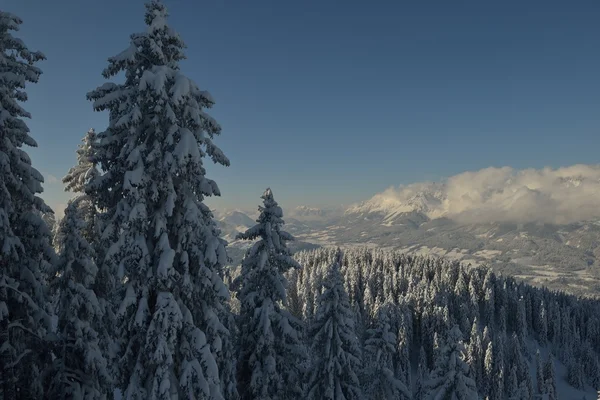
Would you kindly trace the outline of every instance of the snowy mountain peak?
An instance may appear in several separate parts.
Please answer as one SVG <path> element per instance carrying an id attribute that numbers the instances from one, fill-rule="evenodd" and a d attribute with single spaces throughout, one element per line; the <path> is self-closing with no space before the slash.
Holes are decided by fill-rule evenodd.
<path id="1" fill-rule="evenodd" d="M 295 216 L 323 216 L 325 215 L 325 211 L 319 208 L 317 208 L 306 206 L 298 206 L 292 210 L 291 214 Z"/>
<path id="2" fill-rule="evenodd" d="M 337 206 L 322 208 L 302 205 L 291 209 L 285 214 L 288 216 L 295 219 L 305 221 L 314 221 L 318 220 L 329 219 L 339 216 L 343 213 L 344 209 Z"/>
<path id="3" fill-rule="evenodd" d="M 248 216 L 248 215 L 243 212 L 238 210 L 235 210 L 224 213 L 219 216 L 218 221 L 225 222 L 232 225 L 250 227 L 254 225 L 255 221 Z"/>
<path id="4" fill-rule="evenodd" d="M 407 213 L 416 212 L 424 214 L 431 218 L 436 218 L 445 214 L 444 206 L 445 200 L 445 195 L 441 184 L 429 183 L 425 184 L 419 184 L 418 187 L 407 187 L 401 188 L 399 192 L 392 188 L 374 196 L 368 200 L 351 206 L 346 210 L 345 214 L 355 214 L 376 213 L 385 215 L 385 219 L 390 219 L 398 215 Z"/>
<path id="5" fill-rule="evenodd" d="M 516 170 L 508 167 L 500 168 L 486 168 L 479 171 L 466 172 L 450 177 L 439 183 L 417 183 L 388 189 L 366 201 L 352 206 L 346 210 L 346 214 L 378 213 L 389 219 L 401 213 L 417 212 L 425 215 L 430 219 L 445 217 L 467 223 L 483 223 L 498 222 L 521 223 L 537 222 L 563 224 L 596 219 L 600 216 L 600 166 L 577 165 L 569 167 L 555 169 L 547 168 L 542 169 Z"/>

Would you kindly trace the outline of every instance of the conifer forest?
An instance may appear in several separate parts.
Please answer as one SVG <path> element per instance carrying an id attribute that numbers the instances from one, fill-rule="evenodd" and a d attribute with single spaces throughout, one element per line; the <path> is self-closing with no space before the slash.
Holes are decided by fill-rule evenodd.
<path id="1" fill-rule="evenodd" d="M 82 131 L 82 143 L 72 143 L 78 161 L 63 177 L 64 188 L 73 194 L 61 218 L 54 224 L 53 211 L 41 197 L 44 178 L 33 166 L 26 146 L 36 146 L 36 133 L 28 129 L 27 88 L 46 78 L 36 64 L 46 58 L 42 52 L 31 50 L 19 37 L 20 17 L 0 9 L 0 400 L 52 399 L 201 400 L 285 400 L 289 399 L 372 400 L 594 400 L 600 385 L 600 301 L 533 286 L 489 269 L 426 255 L 412 255 L 389 249 L 331 246 L 294 252 L 288 246 L 295 238 L 285 230 L 285 216 L 272 189 L 256 188 L 259 215 L 255 225 L 236 237 L 248 243 L 241 265 L 232 265 L 227 246 L 206 199 L 221 194 L 217 183 L 207 176 L 205 162 L 227 167 L 231 161 L 217 145 L 219 136 L 228 134 L 209 113 L 216 100 L 185 75 L 179 63 L 186 58 L 184 41 L 169 24 L 166 6 L 158 0 L 150 0 L 140 12 L 147 29 L 123 39 L 123 50 L 98 67 L 105 83 L 82 91 L 82 101 L 107 118 L 105 129 Z"/>

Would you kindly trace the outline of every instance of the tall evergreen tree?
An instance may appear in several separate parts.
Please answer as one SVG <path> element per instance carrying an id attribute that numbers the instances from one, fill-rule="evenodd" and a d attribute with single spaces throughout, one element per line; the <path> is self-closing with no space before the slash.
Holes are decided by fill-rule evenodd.
<path id="1" fill-rule="evenodd" d="M 465 360 L 466 356 L 466 351 L 462 342 L 462 334 L 458 326 L 454 326 L 448 334 L 446 343 L 442 348 L 434 370 L 431 375 L 427 385 L 427 389 L 428 393 L 425 399 L 447 399 L 466 400 L 477 399 L 478 395 L 475 381 L 470 375 L 470 369 Z"/>
<path id="2" fill-rule="evenodd" d="M 550 353 L 546 362 L 544 365 L 544 378 L 546 390 L 548 394 L 549 400 L 557 400 L 558 398 L 557 394 L 556 379 L 555 373 L 554 362 L 552 354 Z"/>
<path id="3" fill-rule="evenodd" d="M 506 394 L 509 398 L 513 398 L 517 395 L 518 389 L 519 384 L 517 374 L 517 367 L 513 364 L 510 369 L 505 381 L 506 389 Z"/>
<path id="4" fill-rule="evenodd" d="M 94 252 L 98 249 L 102 242 L 98 237 L 100 233 L 97 224 L 97 212 L 95 203 L 93 197 L 84 194 L 88 184 L 98 177 L 99 173 L 94 158 L 94 147 L 97 137 L 94 129 L 90 129 L 84 137 L 76 152 L 77 156 L 77 161 L 76 165 L 69 169 L 68 173 L 63 177 L 62 181 L 65 185 L 65 191 L 69 191 L 78 195 L 77 208 L 77 212 L 78 218 L 82 219 L 83 224 L 80 233 L 89 244 L 95 245 Z M 55 243 L 55 247 L 60 245 L 60 243 Z"/>
<path id="5" fill-rule="evenodd" d="M 53 292 L 58 298 L 57 311 L 58 341 L 54 347 L 55 357 L 49 396 L 54 398 L 99 399 L 110 397 L 114 391 L 110 359 L 113 344 L 107 324 L 107 314 L 112 314 L 111 307 L 102 296 L 107 294 L 94 291 L 98 273 L 95 250 L 91 243 L 97 238 L 96 223 L 96 208 L 91 198 L 83 193 L 87 185 L 99 175 L 93 160 L 93 145 L 96 138 L 95 131 L 91 128 L 87 133 L 77 151 L 77 164 L 71 168 L 63 179 L 66 189 L 76 193 L 77 197 L 69 202 L 64 217 L 57 226 L 55 233 L 55 247 L 59 252 L 58 262 L 52 272 L 50 286 Z"/>
<path id="6" fill-rule="evenodd" d="M 368 330 L 368 338 L 365 345 L 367 364 L 365 377 L 366 379 L 366 397 L 375 400 L 402 400 L 411 398 L 410 393 L 405 383 L 394 375 L 393 360 L 393 356 L 395 352 L 396 337 L 391 330 L 389 318 L 389 308 L 390 304 L 384 304 L 378 311 L 373 328 Z"/>
<path id="7" fill-rule="evenodd" d="M 363 398 L 357 374 L 361 367 L 361 352 L 355 332 L 353 315 L 339 268 L 341 261 L 341 252 L 338 251 L 336 261 L 331 267 L 323 284 L 325 289 L 319 298 L 317 310 L 313 323 L 310 328 L 309 338 L 312 343 L 312 351 L 314 362 L 310 370 L 307 388 L 307 399 L 346 400 L 357 400 Z"/>
<path id="8" fill-rule="evenodd" d="M 529 400 L 533 399 L 533 397 L 529 389 L 525 380 L 522 380 L 518 387 L 516 392 L 513 396 L 508 398 L 510 400 Z"/>
<path id="9" fill-rule="evenodd" d="M 490 400 L 503 400 L 504 398 L 506 373 L 505 370 L 504 354 L 505 350 L 504 339 L 504 334 L 503 331 L 495 338 L 493 376 L 490 394 Z"/>
<path id="10" fill-rule="evenodd" d="M 545 380 L 544 375 L 544 369 L 542 364 L 541 357 L 539 349 L 538 349 L 536 353 L 536 385 L 537 393 L 542 395 L 547 393 L 547 389 Z"/>
<path id="11" fill-rule="evenodd" d="M 260 215 L 255 226 L 238 235 L 238 239 L 251 240 L 260 238 L 248 251 L 242 263 L 241 273 L 236 283 L 240 305 L 239 327 L 240 339 L 240 357 L 238 367 L 238 380 L 240 395 L 245 399 L 257 399 L 299 398 L 303 394 L 301 367 L 305 360 L 305 350 L 302 345 L 300 321 L 291 315 L 286 306 L 286 280 L 283 273 L 293 268 L 300 268 L 299 264 L 292 258 L 286 242 L 294 239 L 291 235 L 281 229 L 284 223 L 282 210 L 274 199 L 272 191 L 267 188 L 262 197 L 264 205 L 259 207 Z"/>
<path id="12" fill-rule="evenodd" d="M 18 16 L 0 10 L 0 245 L 0 398 L 11 399 L 26 399 L 43 398 L 43 385 L 40 377 L 43 370 L 50 364 L 50 354 L 44 341 L 50 328 L 45 273 L 56 258 L 51 243 L 50 232 L 41 215 L 53 212 L 38 195 L 42 190 L 43 177 L 31 164 L 30 156 L 22 149 L 24 145 L 33 147 L 37 146 L 24 119 L 32 116 L 20 105 L 28 99 L 25 89 L 27 83 L 36 83 L 42 71 L 34 65 L 45 58 L 42 53 L 29 50 L 21 39 L 13 36 L 12 32 L 18 31 L 22 21 Z"/>
<path id="13" fill-rule="evenodd" d="M 112 334 L 113 328 L 116 323 L 113 304 L 116 297 L 114 276 L 106 268 L 102 268 L 101 260 L 106 251 L 105 246 L 107 241 L 102 238 L 102 226 L 97 202 L 93 192 L 89 195 L 85 194 L 91 182 L 98 178 L 99 172 L 95 158 L 95 147 L 97 143 L 97 136 L 94 129 L 90 129 L 84 137 L 76 152 L 77 156 L 77 162 L 62 179 L 65 186 L 65 191 L 71 191 L 77 195 L 76 210 L 80 226 L 77 233 L 81 236 L 81 240 L 91 246 L 90 254 L 97 269 L 90 289 L 93 291 L 100 308 L 99 317 L 102 322 L 92 321 L 98 337 L 98 345 L 107 363 L 111 375 L 116 375 L 114 358 L 117 352 L 115 339 Z M 62 247 L 67 241 L 60 237 L 60 232 L 55 231 L 55 247 L 60 254 L 64 251 Z M 89 315 L 95 319 L 98 315 Z M 114 385 L 114 378 L 111 383 Z"/>
<path id="14" fill-rule="evenodd" d="M 62 180 L 65 185 L 65 190 L 77 193 L 83 193 L 87 185 L 99 175 L 94 158 L 94 148 L 97 137 L 96 133 L 94 129 L 90 129 L 84 137 L 76 152 L 77 156 L 77 164 L 69 170 L 67 174 Z"/>
<path id="15" fill-rule="evenodd" d="M 548 339 L 548 322 L 547 311 L 544 302 L 542 301 L 540 306 L 538 324 L 538 336 L 540 344 L 545 345 Z"/>
<path id="16" fill-rule="evenodd" d="M 492 389 L 494 381 L 494 351 L 493 342 L 489 341 L 486 349 L 484 358 L 483 377 L 483 384 L 482 390 L 485 395 L 489 397 L 491 396 Z"/>
<path id="17" fill-rule="evenodd" d="M 103 173 L 86 186 L 86 192 L 92 196 L 101 212 L 102 236 L 108 247 L 102 258 L 101 268 L 109 280 L 111 273 L 117 277 L 115 285 L 119 295 L 116 336 L 120 338 L 118 383 L 125 399 L 170 399 L 174 396 L 190 399 L 222 399 L 231 385 L 222 371 L 232 371 L 227 365 L 233 361 L 224 357 L 231 343 L 225 317 L 228 291 L 221 278 L 222 268 L 227 261 L 225 246 L 209 209 L 203 202 L 205 196 L 220 195 L 216 182 L 206 178 L 202 159 L 208 156 L 217 164 L 230 165 L 228 160 L 212 140 L 222 129 L 206 112 L 214 103 L 213 98 L 180 72 L 179 62 L 184 58 L 182 38 L 167 24 L 167 10 L 158 0 L 146 4 L 146 32 L 132 34 L 129 47 L 111 59 L 103 74 L 106 80 L 124 71 L 124 83 L 106 83 L 87 95 L 97 111 L 109 111 L 109 127 L 99 134 L 93 157 Z"/>
<path id="18" fill-rule="evenodd" d="M 515 333 L 512 336 L 509 348 L 509 357 L 512 363 L 516 366 L 516 370 L 518 385 L 517 393 L 514 397 L 520 398 L 521 397 L 528 399 L 534 394 L 533 385 L 529 366 L 526 361 L 521 351 L 522 347 L 522 338 Z"/>
<path id="19" fill-rule="evenodd" d="M 481 340 L 480 334 L 479 332 L 477 318 L 475 318 L 471 328 L 470 338 L 469 343 L 467 347 L 467 361 L 471 369 L 473 377 L 478 385 L 481 385 L 483 380 L 483 357 L 484 357 Z"/>
<path id="20" fill-rule="evenodd" d="M 427 366 L 427 360 L 425 351 L 423 347 L 420 348 L 417 373 L 415 385 L 414 396 L 413 395 L 414 400 L 424 400 L 426 393 L 426 388 L 425 386 L 428 380 L 429 376 L 429 372 Z"/>
<path id="21" fill-rule="evenodd" d="M 407 326 L 411 323 L 402 318 L 398 332 L 396 354 L 394 355 L 396 367 L 396 376 L 403 384 L 408 389 L 412 387 L 412 379 L 410 353 L 410 349 L 411 345 L 409 340 L 410 334 L 408 331 Z M 395 307 L 392 300 L 387 300 L 388 308 L 394 309 Z"/>
<path id="22" fill-rule="evenodd" d="M 70 201 L 65 211 L 65 216 L 60 222 L 57 231 L 57 247 L 61 249 L 57 265 L 52 274 L 51 287 L 58 296 L 58 340 L 54 349 L 56 357 L 54 361 L 53 376 L 47 398 L 80 400 L 105 399 L 113 393 L 112 381 L 108 368 L 107 361 L 101 348 L 98 328 L 102 326 L 103 308 L 92 289 L 96 277 L 97 269 L 92 248 L 82 234 L 86 226 L 79 203 L 85 200 L 84 195 Z"/>
<path id="23" fill-rule="evenodd" d="M 583 367 L 581 363 L 578 359 L 572 356 L 567 360 L 567 382 L 572 386 L 578 389 L 584 389 L 583 372 Z"/>

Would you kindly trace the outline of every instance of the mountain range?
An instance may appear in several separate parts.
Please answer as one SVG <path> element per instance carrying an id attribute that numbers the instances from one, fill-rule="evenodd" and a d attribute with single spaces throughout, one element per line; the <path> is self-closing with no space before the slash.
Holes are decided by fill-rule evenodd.
<path id="1" fill-rule="evenodd" d="M 488 265 L 497 272 L 518 278 L 529 283 L 581 295 L 595 295 L 600 292 L 600 219 L 593 219 L 560 223 L 551 220 L 520 222 L 500 218 L 496 221 L 471 211 L 467 217 L 466 210 L 453 211 L 443 184 L 430 184 L 412 188 L 401 196 L 391 196 L 386 192 L 375 195 L 369 200 L 346 207 L 318 208 L 303 206 L 284 211 L 285 229 L 297 238 L 292 247 L 294 251 L 322 246 L 354 247 L 359 246 L 399 249 L 407 253 L 438 256 L 472 265 Z M 256 215 L 238 210 L 215 214 L 224 237 L 229 243 L 229 253 L 234 264 L 239 263 L 249 243 L 235 240 L 235 235 L 253 225 Z M 577 180 L 563 180 L 563 185 L 578 185 Z M 519 194 L 517 189 L 514 196 L 521 198 L 530 194 Z M 516 202 L 508 198 L 506 203 Z"/>

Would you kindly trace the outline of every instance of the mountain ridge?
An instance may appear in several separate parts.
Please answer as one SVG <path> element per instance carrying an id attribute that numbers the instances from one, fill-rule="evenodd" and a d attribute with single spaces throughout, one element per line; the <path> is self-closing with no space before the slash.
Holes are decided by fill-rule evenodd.
<path id="1" fill-rule="evenodd" d="M 329 212 L 314 207 L 304 206 L 284 211 L 285 228 L 298 239 L 295 250 L 320 246 L 354 247 L 358 246 L 377 247 L 402 250 L 410 254 L 434 255 L 473 265 L 487 265 L 500 273 L 510 275 L 529 283 L 566 291 L 574 294 L 593 295 L 600 292 L 600 225 L 598 219 L 560 224 L 545 222 L 527 222 L 521 223 L 508 221 L 486 222 L 471 222 L 453 218 L 447 214 L 435 214 L 434 206 L 444 204 L 439 185 L 433 185 L 435 190 L 416 192 L 408 198 L 410 202 L 390 201 L 379 194 L 366 201 L 351 205 L 342 209 L 333 207 Z M 247 245 L 235 241 L 235 233 L 253 225 L 251 217 L 243 218 L 235 213 L 217 221 L 235 254 L 234 263 L 240 262 L 242 255 L 241 246 Z M 247 221 L 247 226 L 236 225 L 240 220 Z"/>

